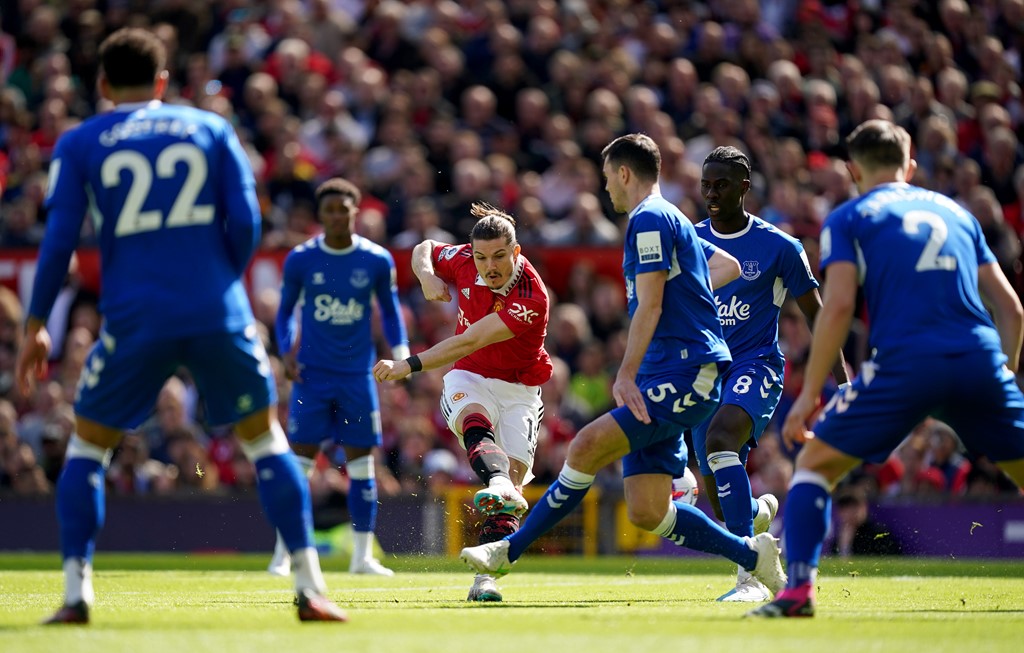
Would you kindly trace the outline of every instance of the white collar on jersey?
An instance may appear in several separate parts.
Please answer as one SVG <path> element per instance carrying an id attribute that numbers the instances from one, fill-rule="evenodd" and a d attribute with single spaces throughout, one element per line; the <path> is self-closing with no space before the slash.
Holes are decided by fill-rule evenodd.
<path id="1" fill-rule="evenodd" d="M 347 254 L 355 250 L 358 245 L 359 236 L 354 234 L 352 235 L 352 244 L 348 247 L 340 249 L 332 248 L 326 244 L 325 238 L 322 234 L 318 238 L 318 247 L 323 251 L 329 254 L 336 255 L 342 255 Z"/>
<path id="2" fill-rule="evenodd" d="M 716 231 L 712 225 L 710 219 L 708 222 L 708 226 L 712 234 L 718 238 L 723 239 L 734 239 L 743 236 L 751 230 L 754 224 L 753 216 L 748 213 L 745 213 L 748 219 L 747 226 L 735 233 L 723 234 Z"/>
<path id="3" fill-rule="evenodd" d="M 159 100 L 154 99 L 148 101 L 123 103 L 115 105 L 114 111 L 119 112 L 132 112 L 141 109 L 155 109 L 161 107 L 163 103 Z"/>
<path id="4" fill-rule="evenodd" d="M 652 199 L 662 197 L 660 192 L 652 192 L 652 193 L 639 202 L 633 210 L 628 213 L 627 219 L 632 219 L 641 209 L 646 203 Z"/>
<path id="5" fill-rule="evenodd" d="M 500 289 L 490 289 L 494 292 L 507 297 L 508 294 L 520 279 L 525 268 L 525 259 L 521 252 L 518 257 L 512 274 L 507 282 Z M 487 286 L 486 281 L 478 274 L 476 280 L 476 285 Z"/>

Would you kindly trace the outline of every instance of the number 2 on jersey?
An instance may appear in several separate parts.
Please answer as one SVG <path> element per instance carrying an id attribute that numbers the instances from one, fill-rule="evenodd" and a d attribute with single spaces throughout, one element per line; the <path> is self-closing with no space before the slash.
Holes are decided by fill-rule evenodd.
<path id="1" fill-rule="evenodd" d="M 126 236 L 155 230 L 164 225 L 168 227 L 179 227 L 209 224 L 214 220 L 214 207 L 210 205 L 195 205 L 196 200 L 207 178 L 207 163 L 204 155 L 195 145 L 180 143 L 169 146 L 161 151 L 155 162 L 155 170 L 147 158 L 138 152 L 126 150 L 115 152 L 106 158 L 101 167 L 101 179 L 105 188 L 113 188 L 121 185 L 121 171 L 128 170 L 131 174 L 131 185 L 116 221 L 115 236 Z M 174 177 L 179 163 L 184 163 L 187 170 L 186 177 L 164 222 L 161 210 L 141 210 L 151 191 L 154 173 L 160 178 L 167 179 Z"/>
<path id="2" fill-rule="evenodd" d="M 922 223 L 931 228 L 928 239 L 914 269 L 919 272 L 937 270 L 954 271 L 957 267 L 956 257 L 938 254 L 948 237 L 948 227 L 939 215 L 929 211 L 909 211 L 903 215 L 903 229 L 907 234 L 914 235 L 919 234 Z"/>

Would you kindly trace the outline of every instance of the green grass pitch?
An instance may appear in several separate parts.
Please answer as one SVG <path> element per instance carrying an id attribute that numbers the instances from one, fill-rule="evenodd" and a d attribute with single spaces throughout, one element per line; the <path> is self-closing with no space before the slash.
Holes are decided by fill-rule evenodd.
<path id="1" fill-rule="evenodd" d="M 399 575 L 383 579 L 347 575 L 345 560 L 330 558 L 323 561 L 332 598 L 349 611 L 349 624 L 299 624 L 294 613 L 290 583 L 262 571 L 269 555 L 129 555 L 100 553 L 95 561 L 97 600 L 90 627 L 43 627 L 36 625 L 60 604 L 62 581 L 56 554 L 0 555 L 0 650 L 4 653 L 218 653 L 293 652 L 594 653 L 751 651 L 816 653 L 865 652 L 992 653 L 1024 650 L 1024 561 L 866 559 L 825 561 L 819 581 L 819 616 L 810 620 L 761 621 L 741 619 L 748 606 L 713 601 L 730 584 L 730 564 L 707 558 L 660 559 L 621 557 L 586 558 L 527 555 L 501 583 L 505 603 L 475 605 L 464 601 L 472 576 L 457 560 L 411 556 L 387 559 Z"/>

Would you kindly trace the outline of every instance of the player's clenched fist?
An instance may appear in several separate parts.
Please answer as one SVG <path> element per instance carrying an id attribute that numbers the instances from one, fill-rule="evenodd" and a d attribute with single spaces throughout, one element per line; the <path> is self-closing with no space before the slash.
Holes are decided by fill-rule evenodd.
<path id="1" fill-rule="evenodd" d="M 408 376 L 412 372 L 411 367 L 407 361 L 397 361 L 382 359 L 377 362 L 373 369 L 373 375 L 376 380 L 382 382 L 400 380 Z"/>
<path id="2" fill-rule="evenodd" d="M 429 301 L 439 301 L 450 302 L 452 298 L 449 289 L 448 283 L 435 275 L 432 274 L 428 275 L 424 275 L 421 281 L 421 286 L 424 297 Z"/>

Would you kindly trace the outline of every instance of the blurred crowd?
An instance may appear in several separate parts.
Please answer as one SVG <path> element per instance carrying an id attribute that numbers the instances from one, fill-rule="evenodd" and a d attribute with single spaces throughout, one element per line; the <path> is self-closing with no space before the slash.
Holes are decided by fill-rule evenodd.
<path id="1" fill-rule="evenodd" d="M 266 249 L 288 249 L 316 233 L 313 190 L 328 177 L 343 175 L 364 189 L 357 226 L 361 235 L 395 249 L 409 248 L 425 238 L 464 243 L 470 227 L 469 203 L 482 200 L 512 212 L 527 257 L 534 246 L 619 246 L 624 222 L 609 206 L 600 173 L 600 148 L 622 132 L 641 131 L 653 137 L 663 151 L 662 192 L 696 222 L 706 217 L 699 191 L 702 159 L 717 145 L 735 145 L 750 155 L 754 169 L 747 208 L 802 240 L 815 269 L 819 228 L 830 209 L 852 196 L 841 139 L 865 118 L 884 118 L 903 124 L 915 139 L 916 183 L 951 196 L 973 211 L 1007 276 L 1021 289 L 1024 105 L 1019 84 L 1024 46 L 1024 0 L 739 0 L 713 3 L 688 0 L 271 0 L 267 2 L 176 0 L 0 1 L 0 248 L 36 247 L 44 234 L 47 169 L 56 138 L 65 130 L 109 106 L 96 95 L 96 48 L 106 34 L 123 25 L 150 26 L 169 47 L 171 82 L 166 100 L 216 111 L 234 124 L 257 174 Z M 73 268 L 50 325 L 57 336 L 49 378 L 27 399 L 17 397 L 10 384 L 24 310 L 15 294 L 0 287 L 0 492 L 51 493 L 71 428 L 75 382 L 100 323 L 95 297 L 78 287 Z M 558 474 L 567 444 L 581 425 L 613 404 L 610 388 L 625 343 L 625 302 L 621 283 L 580 265 L 552 304 L 548 346 L 556 372 L 544 389 L 545 425 L 535 471 L 542 482 Z M 112 493 L 229 492 L 253 488 L 252 470 L 230 435 L 205 423 L 195 386 L 184 373 L 166 384 L 151 420 L 123 441 L 107 479 Z M 378 475 L 382 496 L 429 491 L 474 478 L 437 407 L 443 370 L 381 387 L 385 445 Z M 847 483 L 872 497 L 988 496 L 1018 493 L 989 462 L 966 453 L 947 426 L 930 420 L 918 427 L 885 465 L 864 466 Z M 403 298 L 414 352 L 453 333 L 454 306 L 425 303 L 414 287 Z M 793 460 L 772 431 L 751 455 L 754 493 L 785 495 Z M 779 337 L 788 360 L 785 395 L 777 420 L 798 391 L 810 333 L 796 305 L 784 305 Z M 336 452 L 326 450 L 312 484 L 317 497 L 346 492 L 347 480 L 336 470 Z M 271 350 L 276 293 L 266 290 L 253 300 Z M 868 355 L 861 324 L 848 344 L 847 359 L 856 365 Z M 290 391 L 275 357 L 284 414 Z M 607 487 L 617 487 L 616 469 L 610 468 Z"/>

